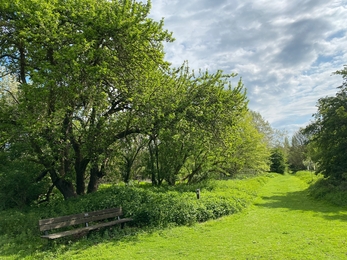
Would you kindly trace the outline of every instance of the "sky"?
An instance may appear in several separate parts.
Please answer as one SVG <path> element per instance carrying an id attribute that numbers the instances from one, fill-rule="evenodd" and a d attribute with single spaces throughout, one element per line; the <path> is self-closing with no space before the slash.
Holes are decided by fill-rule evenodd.
<path id="1" fill-rule="evenodd" d="M 222 69 L 225 73 L 239 73 L 235 83 L 241 77 L 246 88 L 249 101 L 249 108 L 260 113 L 274 128 L 286 131 L 289 136 L 313 120 L 312 116 L 317 110 L 316 104 L 319 98 L 335 95 L 338 86 L 342 84 L 341 76 L 332 74 L 347 64 L 347 0 L 151 0 L 152 6 L 150 17 L 158 21 L 164 17 L 164 28 L 174 33 L 175 42 L 165 44 L 166 60 L 176 67 L 187 61 L 193 70 L 207 69 L 212 73 Z"/>

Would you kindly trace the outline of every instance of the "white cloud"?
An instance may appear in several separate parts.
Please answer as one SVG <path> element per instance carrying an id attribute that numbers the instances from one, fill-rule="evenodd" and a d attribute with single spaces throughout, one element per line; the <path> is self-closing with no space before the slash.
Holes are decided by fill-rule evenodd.
<path id="1" fill-rule="evenodd" d="M 151 18 L 159 20 L 164 16 L 165 28 L 172 32 L 177 41 L 165 45 L 166 57 L 174 66 L 180 66 L 185 60 L 189 60 L 189 66 L 194 69 L 207 68 L 211 71 L 222 69 L 225 73 L 236 72 L 241 76 L 248 91 L 248 96 L 250 100 L 250 108 L 259 112 L 275 127 L 286 129 L 291 133 L 309 122 L 312 114 L 316 111 L 315 105 L 319 98 L 329 95 L 334 95 L 337 87 L 343 82 L 339 76 L 331 76 L 332 72 L 342 68 L 347 62 L 347 0 L 204 0 L 170 0 L 152 0 Z"/>

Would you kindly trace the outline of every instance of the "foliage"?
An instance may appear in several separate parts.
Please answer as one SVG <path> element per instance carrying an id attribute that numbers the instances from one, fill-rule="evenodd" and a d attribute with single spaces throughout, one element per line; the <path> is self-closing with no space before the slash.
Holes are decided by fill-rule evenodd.
<path id="1" fill-rule="evenodd" d="M 327 97 L 319 99 L 317 106 L 319 111 L 316 113 L 314 122 L 309 125 L 305 128 L 304 133 L 308 136 L 309 140 L 310 151 L 312 155 L 312 160 L 318 163 L 317 172 L 322 173 L 325 177 L 329 177 L 338 180 L 347 180 L 347 155 L 346 151 L 347 143 L 347 67 L 336 73 L 343 76 L 344 82 L 334 97 Z"/>
<path id="2" fill-rule="evenodd" d="M 234 88 L 230 82 L 237 74 L 224 74 L 221 70 L 215 73 L 191 71 L 186 62 L 179 68 L 170 68 L 168 63 L 164 61 L 163 41 L 173 41 L 170 33 L 163 29 L 163 21 L 156 22 L 147 17 L 150 11 L 150 1 L 146 4 L 130 0 L 116 1 L 77 0 L 72 2 L 60 0 L 51 0 L 44 2 L 30 0 L 26 1 L 4 1 L 0 8 L 0 20 L 3 33 L 0 37 L 1 49 L 0 63 L 11 80 L 3 82 L 5 86 L 0 97 L 1 145 L 18 153 L 18 160 L 24 164 L 38 163 L 36 181 L 51 181 L 46 196 L 48 200 L 53 187 L 57 188 L 66 199 L 96 191 L 102 179 L 116 182 L 120 180 L 130 182 L 135 179 L 151 179 L 153 185 L 161 185 L 165 182 L 173 186 L 180 180 L 195 183 L 214 177 L 225 176 L 230 177 L 240 172 L 260 172 L 268 169 L 269 141 L 266 133 L 260 130 L 260 116 L 248 111 L 246 93 L 241 79 Z M 3 172 L 3 178 L 12 179 L 11 173 Z"/>
<path id="3" fill-rule="evenodd" d="M 185 179 L 189 182 L 204 179 L 207 173 L 212 171 L 215 164 L 222 164 L 217 160 L 220 158 L 219 151 L 222 147 L 225 133 L 233 135 L 232 125 L 236 125 L 241 119 L 247 108 L 247 101 L 241 80 L 236 87 L 232 87 L 230 81 L 234 74 L 226 75 L 219 71 L 214 74 L 200 71 L 197 75 L 189 70 L 188 64 L 184 65 L 173 73 L 174 78 L 166 82 L 152 97 L 155 101 L 155 105 L 151 105 L 155 112 L 148 114 L 152 117 L 146 120 L 152 122 L 153 126 L 148 133 L 148 144 L 145 156 L 148 174 L 154 184 L 161 184 L 164 180 L 172 186 L 178 179 Z"/>
<path id="4" fill-rule="evenodd" d="M 243 259 L 254 259 L 258 258 L 271 259 L 309 259 L 313 257 L 320 259 L 345 259 L 345 237 L 346 209 L 318 201 L 309 198 L 306 191 L 307 185 L 293 176 L 289 175 L 280 176 L 276 175 L 261 191 L 255 205 L 242 213 L 192 226 L 183 226 L 161 229 L 143 229 L 139 230 L 129 227 L 122 230 L 113 230 L 109 229 L 91 234 L 78 240 L 58 241 L 45 241 L 32 235 L 21 243 L 9 236 L 0 236 L 0 259 L 112 259 L 116 257 L 120 259 L 210 259 L 228 259 L 232 258 Z M 5 215 L 15 217 L 7 211 L 0 215 L 1 222 Z"/>
<path id="5" fill-rule="evenodd" d="M 299 130 L 293 135 L 291 140 L 291 144 L 289 148 L 288 159 L 289 169 L 295 172 L 302 170 L 304 170 L 311 166 L 310 163 L 307 153 L 307 141 L 308 141 L 306 137 L 302 132 L 302 130 Z"/>
<path id="6" fill-rule="evenodd" d="M 0 162 L 0 210 L 14 207 L 18 207 L 22 208 L 33 203 L 39 199 L 40 195 L 44 194 L 49 188 L 49 184 L 47 178 L 39 182 L 36 182 L 37 173 L 41 170 L 37 164 L 33 163 L 28 163 L 24 164 L 21 160 L 16 159 L 5 164 Z M 6 163 L 6 160 L 2 161 Z"/>
<path id="7" fill-rule="evenodd" d="M 240 121 L 233 129 L 233 135 L 228 134 L 225 138 L 226 142 L 231 146 L 227 150 L 223 151 L 223 154 L 228 156 L 225 164 L 229 166 L 224 168 L 229 172 L 228 176 L 235 176 L 236 174 L 249 172 L 257 173 L 267 171 L 269 170 L 269 162 L 270 150 L 264 134 L 258 130 L 256 122 L 252 112 L 247 112 Z"/>
<path id="8" fill-rule="evenodd" d="M 332 204 L 345 207 L 347 206 L 347 181 L 344 181 L 337 183 L 331 180 L 332 179 L 321 178 L 321 179 L 317 181 L 314 185 L 310 186 L 309 191 L 310 195 L 314 198 L 322 200 L 327 201 Z"/>
<path id="9" fill-rule="evenodd" d="M 59 0 L 41 1 L 30 0 L 26 1 L 3 1 L 0 8 L 1 36 L 1 65 L 6 68 L 6 72 L 16 76 L 18 97 L 17 102 L 1 106 L 1 123 L 9 132 L 1 142 L 9 144 L 17 142 L 26 142 L 29 152 L 29 159 L 42 165 L 54 184 L 66 198 L 97 190 L 99 179 L 103 176 L 114 144 L 120 139 L 132 133 L 140 131 L 136 119 L 140 116 L 138 108 L 143 105 L 155 86 L 156 75 L 167 68 L 167 63 L 163 61 L 164 55 L 162 41 L 172 41 L 171 34 L 164 30 L 162 21 L 156 22 L 147 17 L 150 10 L 150 3 L 144 4 L 129 0 L 121 1 L 106 1 L 86 0 L 67 1 Z M 86 187 L 85 179 L 89 180 Z"/>
<path id="10" fill-rule="evenodd" d="M 20 142 L 10 145 L 9 142 L 19 129 L 12 129 L 5 123 L 0 125 L 0 210 L 13 207 L 23 207 L 37 201 L 41 194 L 44 194 L 49 188 L 48 180 L 45 178 L 38 182 L 36 181 L 37 173 L 42 171 L 42 168 L 33 161 L 27 161 L 27 157 L 28 148 L 24 142 Z M 13 115 L 16 111 L 15 107 L 18 101 L 18 85 L 12 75 L 7 75 L 6 70 L 2 69 L 0 73 L 1 77 L 0 84 L 0 117 L 9 119 L 7 123 L 11 121 Z"/>
<path id="11" fill-rule="evenodd" d="M 286 167 L 285 163 L 285 159 L 283 153 L 281 149 L 275 148 L 277 149 L 273 149 L 270 158 L 271 163 L 270 167 L 270 171 L 273 172 L 284 174 Z"/>
<path id="12" fill-rule="evenodd" d="M 316 174 L 312 171 L 297 171 L 295 174 L 296 178 L 297 177 L 303 181 L 308 184 L 313 184 L 319 180 L 323 177 L 322 175 L 318 175 Z"/>
<path id="13" fill-rule="evenodd" d="M 274 144 L 274 138 L 275 134 L 274 130 L 271 126 L 269 122 L 264 119 L 261 114 L 255 111 L 250 111 L 250 112 L 252 115 L 253 120 L 254 124 L 260 134 L 261 133 L 263 136 L 263 141 L 270 147 L 276 146 Z"/>
<path id="14" fill-rule="evenodd" d="M 59 216 L 114 207 L 122 206 L 125 216 L 134 218 L 130 225 L 143 228 L 148 227 L 165 227 L 171 224 L 180 225 L 187 225 L 208 220 L 235 213 L 240 211 L 249 205 L 256 196 L 259 189 L 265 184 L 268 179 L 267 177 L 249 178 L 251 179 L 207 182 L 204 186 L 188 185 L 153 187 L 146 185 L 135 186 L 123 185 L 111 186 L 100 189 L 98 192 L 66 201 L 60 200 L 53 200 L 46 204 L 41 204 L 26 210 L 12 210 L 2 211 L 0 218 L 0 237 L 5 235 L 14 239 L 21 239 L 34 240 L 40 235 L 36 224 L 39 219 Z M 195 192 L 197 187 L 201 187 L 201 199 L 197 200 Z"/>
<path id="15" fill-rule="evenodd" d="M 302 180 L 310 184 L 308 191 L 310 196 L 314 198 L 319 200 L 323 200 L 335 205 L 344 207 L 347 206 L 347 181 L 337 181 L 333 179 L 329 178 L 324 178 L 324 176 L 320 174 L 317 175 L 312 172 L 308 171 L 298 171 L 295 176 L 299 177 Z"/>

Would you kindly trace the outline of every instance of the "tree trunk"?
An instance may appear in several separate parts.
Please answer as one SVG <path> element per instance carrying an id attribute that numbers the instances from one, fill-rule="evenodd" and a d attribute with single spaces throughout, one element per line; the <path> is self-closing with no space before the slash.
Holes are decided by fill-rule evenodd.
<path id="1" fill-rule="evenodd" d="M 87 190 L 87 193 L 92 193 L 97 191 L 98 189 L 99 181 L 104 175 L 104 171 L 102 166 L 100 170 L 99 170 L 98 166 L 93 166 L 90 171 L 90 177 Z"/>
<path id="2" fill-rule="evenodd" d="M 76 179 L 76 190 L 78 195 L 83 195 L 85 192 L 85 173 L 89 160 L 87 159 L 79 160 L 81 159 L 76 159 L 75 165 Z"/>
<path id="3" fill-rule="evenodd" d="M 59 177 L 59 176 L 55 170 L 54 169 L 50 169 L 52 170 L 49 170 L 50 176 L 52 180 L 53 184 L 62 194 L 65 200 L 66 200 L 73 197 L 77 197 L 77 194 L 75 190 L 74 186 L 72 182 L 64 179 L 63 177 Z M 64 176 L 65 175 L 60 175 L 60 176 Z"/>
<path id="4" fill-rule="evenodd" d="M 73 184 L 69 181 L 59 178 L 55 185 L 58 189 L 63 195 L 65 200 L 75 197 L 77 197 L 77 195 L 74 189 Z"/>
<path id="5" fill-rule="evenodd" d="M 154 168 L 155 161 L 154 157 L 151 143 L 153 140 L 152 136 L 148 144 L 148 147 L 150 156 L 149 161 L 151 172 L 151 181 L 153 186 L 157 185 L 156 173 L 155 166 Z"/>
<path id="6" fill-rule="evenodd" d="M 50 170 L 50 175 L 53 181 L 53 183 L 63 195 L 65 200 L 69 199 L 70 198 L 77 197 L 73 184 L 71 182 L 58 177 L 57 172 L 56 174 L 55 170 Z"/>

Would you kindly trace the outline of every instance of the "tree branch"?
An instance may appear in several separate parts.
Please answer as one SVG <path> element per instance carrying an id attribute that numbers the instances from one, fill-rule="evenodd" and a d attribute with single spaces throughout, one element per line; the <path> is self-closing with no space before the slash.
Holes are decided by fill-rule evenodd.
<path id="1" fill-rule="evenodd" d="M 141 133 L 141 130 L 138 128 L 134 128 L 132 129 L 128 129 L 119 133 L 115 135 L 115 138 L 116 140 L 121 139 L 131 134 L 136 133 Z"/>
<path id="2" fill-rule="evenodd" d="M 4 55 L 0 55 L 0 59 L 2 59 L 8 57 L 9 57 L 15 60 L 18 60 L 19 58 L 13 55 L 9 54 L 2 54 Z"/>
<path id="3" fill-rule="evenodd" d="M 41 181 L 49 172 L 49 170 L 45 170 L 41 173 L 40 174 L 35 180 L 37 182 Z"/>
<path id="4" fill-rule="evenodd" d="M 5 89 L 6 92 L 8 92 L 16 103 L 19 104 L 19 102 L 12 92 L 8 90 Z"/>

